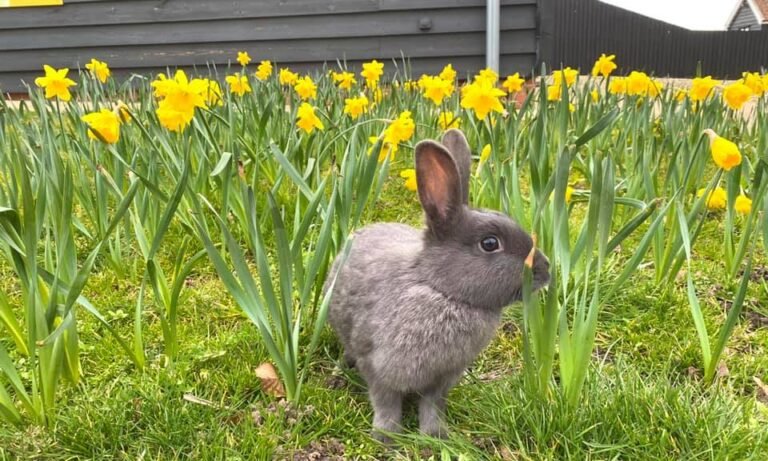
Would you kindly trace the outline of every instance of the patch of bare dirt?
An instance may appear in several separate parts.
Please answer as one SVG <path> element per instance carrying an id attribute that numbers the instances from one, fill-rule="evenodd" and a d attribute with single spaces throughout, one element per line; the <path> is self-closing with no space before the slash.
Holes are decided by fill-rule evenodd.
<path id="1" fill-rule="evenodd" d="M 503 322 L 500 328 L 501 331 L 505 336 L 514 337 L 518 334 L 519 330 L 518 324 L 510 320 L 506 320 L 508 321 Z"/>
<path id="2" fill-rule="evenodd" d="M 751 281 L 756 282 L 768 281 L 768 266 L 754 267 L 750 276 Z M 739 274 L 740 276 L 743 272 Z"/>
<path id="3" fill-rule="evenodd" d="M 756 330 L 762 328 L 768 328 L 768 316 L 761 313 L 750 310 L 744 314 L 749 322 L 752 330 Z"/>
<path id="4" fill-rule="evenodd" d="M 348 382 L 343 376 L 339 375 L 333 375 L 328 377 L 325 381 L 326 387 L 330 389 L 337 390 L 343 389 L 348 387 Z"/>
<path id="5" fill-rule="evenodd" d="M 744 303 L 740 317 L 748 322 L 747 330 L 753 332 L 758 329 L 764 328 L 768 328 L 768 315 L 755 310 L 758 306 L 757 300 L 752 299 L 746 299 Z M 723 288 L 721 285 L 714 285 L 708 293 L 715 298 L 726 313 L 730 311 L 733 304 L 733 300 L 722 292 Z M 768 267 L 759 267 L 754 269 L 750 277 L 753 282 L 760 283 L 765 280 L 768 280 Z M 741 277 L 743 271 L 737 276 Z"/>
<path id="6" fill-rule="evenodd" d="M 279 401 L 270 403 L 267 407 L 259 411 L 266 414 L 271 414 L 283 418 L 288 425 L 292 426 L 296 424 L 299 419 L 312 415 L 315 410 L 314 406 L 310 405 L 299 407 L 285 400 L 281 400 Z"/>
<path id="7" fill-rule="evenodd" d="M 246 419 L 250 419 L 252 423 L 258 426 L 262 425 L 267 417 L 273 417 L 284 420 L 287 425 L 292 426 L 298 423 L 300 419 L 311 416 L 315 411 L 315 406 L 309 405 L 299 407 L 285 400 L 273 402 L 266 407 L 255 405 L 248 409 L 236 411 L 223 419 L 228 424 L 235 426 L 243 423 Z M 222 408 L 222 410 L 230 410 L 227 408 Z"/>
<path id="8" fill-rule="evenodd" d="M 614 356 L 609 349 L 605 349 L 601 347 L 596 345 L 594 348 L 592 355 L 595 359 L 601 362 L 608 363 L 614 363 Z"/>
<path id="9" fill-rule="evenodd" d="M 519 454 L 510 449 L 508 446 L 504 445 L 499 441 L 493 438 L 486 438 L 476 437 L 471 440 L 474 446 L 489 454 L 489 458 L 502 460 L 503 461 L 509 461 L 521 459 Z"/>
<path id="10" fill-rule="evenodd" d="M 302 461 L 341 461 L 345 460 L 345 446 L 338 440 L 333 438 L 317 441 L 312 441 L 307 447 L 293 451 L 289 453 L 285 453 L 283 449 L 279 448 L 275 454 L 273 459 L 279 460 Z"/>

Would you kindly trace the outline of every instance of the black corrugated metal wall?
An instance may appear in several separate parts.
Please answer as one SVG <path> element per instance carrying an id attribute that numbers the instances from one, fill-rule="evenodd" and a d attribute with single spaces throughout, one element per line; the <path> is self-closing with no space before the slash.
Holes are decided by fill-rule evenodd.
<path id="1" fill-rule="evenodd" d="M 450 61 L 461 73 L 477 71 L 485 65 L 485 0 L 92 0 L 65 0 L 64 6 L 54 7 L 0 9 L 0 87 L 5 91 L 22 91 L 21 80 L 31 82 L 45 64 L 76 69 L 94 57 L 109 63 L 117 75 L 158 71 L 170 66 L 204 66 L 211 64 L 221 67 L 234 60 L 237 50 L 247 50 L 255 61 L 268 59 L 298 70 L 318 69 L 322 63 L 345 59 L 351 67 L 358 69 L 361 61 L 375 59 L 390 61 L 404 54 L 410 58 L 414 73 L 435 72 Z M 537 0 L 501 0 L 501 72 L 530 73 L 537 60 Z"/>
<path id="2" fill-rule="evenodd" d="M 768 66 L 768 30 L 756 31 L 692 31 L 678 27 L 594 0 L 548 0 L 553 10 L 553 30 L 552 59 L 544 59 L 553 66 L 570 66 L 589 73 L 596 58 L 602 53 L 617 55 L 616 61 L 621 71 L 640 70 L 660 76 L 691 77 L 696 73 L 697 65 L 701 61 L 702 72 L 720 78 L 739 78 L 743 71 L 756 71 Z"/>

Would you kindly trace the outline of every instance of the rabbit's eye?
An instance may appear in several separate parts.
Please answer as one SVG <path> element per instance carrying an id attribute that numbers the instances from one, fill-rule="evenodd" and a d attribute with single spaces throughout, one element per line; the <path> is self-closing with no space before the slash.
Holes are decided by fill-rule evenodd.
<path id="1" fill-rule="evenodd" d="M 489 253 L 497 251 L 500 249 L 500 243 L 497 237 L 490 235 L 492 236 L 487 236 L 483 238 L 480 242 L 480 246 L 482 250 Z"/>

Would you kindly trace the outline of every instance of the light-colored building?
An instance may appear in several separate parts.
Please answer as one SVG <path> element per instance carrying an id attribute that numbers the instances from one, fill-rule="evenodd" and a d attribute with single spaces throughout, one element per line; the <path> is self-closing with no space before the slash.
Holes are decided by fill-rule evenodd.
<path id="1" fill-rule="evenodd" d="M 768 28 L 768 0 L 742 0 L 734 9 L 726 24 L 728 30 L 736 30 L 747 31 L 760 30 L 764 27 Z"/>

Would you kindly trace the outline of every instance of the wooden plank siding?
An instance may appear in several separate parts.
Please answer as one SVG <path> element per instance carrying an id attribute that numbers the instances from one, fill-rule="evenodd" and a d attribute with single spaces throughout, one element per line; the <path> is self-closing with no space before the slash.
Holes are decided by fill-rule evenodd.
<path id="1" fill-rule="evenodd" d="M 43 64 L 73 69 L 82 68 L 92 57 L 108 62 L 117 76 L 162 71 L 169 67 L 216 68 L 222 74 L 240 49 L 248 51 L 254 60 L 268 59 L 280 65 L 303 71 L 318 69 L 325 63 L 335 65 L 336 60 L 344 60 L 357 72 L 362 61 L 377 59 L 385 61 L 392 71 L 392 59 L 399 59 L 402 53 L 408 57 L 414 74 L 439 71 L 449 61 L 462 74 L 479 70 L 485 64 L 485 0 L 129 0 L 66 0 L 64 6 L 0 10 L 0 88 L 4 91 L 23 91 L 22 80 L 30 83 L 41 71 Z M 538 59 L 537 23 L 539 18 L 536 0 L 501 0 L 501 72 L 530 74 Z"/>
<path id="2" fill-rule="evenodd" d="M 748 3 L 744 0 L 729 25 L 729 30 L 743 31 L 752 30 L 761 30 L 761 25 Z"/>

